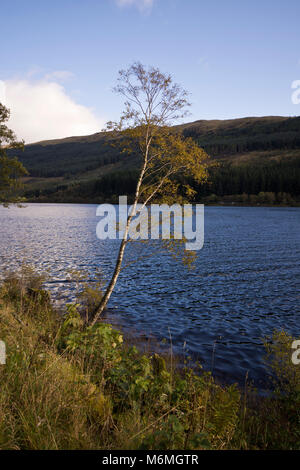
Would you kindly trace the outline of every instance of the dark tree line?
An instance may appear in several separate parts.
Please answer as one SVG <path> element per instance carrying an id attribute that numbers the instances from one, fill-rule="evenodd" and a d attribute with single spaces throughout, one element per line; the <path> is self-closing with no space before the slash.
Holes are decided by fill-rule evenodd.
<path id="1" fill-rule="evenodd" d="M 221 196 L 233 194 L 240 194 L 244 193 L 251 194 L 257 194 L 262 191 L 265 192 L 275 192 L 273 193 L 285 192 L 295 196 L 300 194 L 300 160 L 295 160 L 291 162 L 287 161 L 263 165 L 246 165 L 235 166 L 228 164 L 223 164 L 218 167 L 211 170 L 210 175 L 210 182 L 197 188 L 198 196 L 205 196 L 212 193 Z"/>

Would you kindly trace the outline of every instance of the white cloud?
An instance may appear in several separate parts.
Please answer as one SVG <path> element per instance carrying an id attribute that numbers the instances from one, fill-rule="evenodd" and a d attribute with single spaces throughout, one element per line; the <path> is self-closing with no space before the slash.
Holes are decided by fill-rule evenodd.
<path id="1" fill-rule="evenodd" d="M 130 6 L 134 6 L 138 8 L 141 12 L 145 12 L 150 11 L 153 5 L 154 1 L 155 0 L 116 0 L 118 6 L 123 7 Z"/>
<path id="2" fill-rule="evenodd" d="M 74 75 L 72 72 L 65 70 L 58 70 L 47 74 L 44 79 L 58 81 L 62 81 L 62 82 L 74 77 Z"/>
<path id="3" fill-rule="evenodd" d="M 8 125 L 16 134 L 19 139 L 24 139 L 26 143 L 30 143 L 44 140 L 60 138 L 78 135 L 86 135 L 98 132 L 103 128 L 104 120 L 100 119 L 92 110 L 75 102 L 66 92 L 63 86 L 55 81 L 49 80 L 50 74 L 46 77 L 37 81 L 28 79 L 24 80 L 17 79 L 0 82 L 0 101 L 10 109 L 11 115 Z M 62 79 L 68 78 L 63 74 L 59 77 Z"/>
<path id="4" fill-rule="evenodd" d="M 39 66 L 35 65 L 36 66 L 31 67 L 28 71 L 26 75 L 26 77 L 30 79 L 34 77 L 34 76 L 41 75 L 43 72 L 44 74 L 44 69 Z"/>

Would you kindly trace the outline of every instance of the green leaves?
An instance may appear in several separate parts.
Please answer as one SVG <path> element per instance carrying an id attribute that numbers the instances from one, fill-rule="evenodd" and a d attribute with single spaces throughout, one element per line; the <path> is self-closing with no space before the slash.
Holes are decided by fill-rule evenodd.
<path id="1" fill-rule="evenodd" d="M 18 142 L 13 131 L 8 128 L 4 123 L 10 118 L 10 112 L 6 107 L 0 103 L 0 204 L 7 206 L 11 203 L 20 203 L 24 201 L 16 194 L 17 190 L 21 188 L 20 178 L 28 173 L 21 163 L 17 158 L 9 158 L 6 153 L 7 149 L 12 149 L 23 148 L 23 142 Z"/>

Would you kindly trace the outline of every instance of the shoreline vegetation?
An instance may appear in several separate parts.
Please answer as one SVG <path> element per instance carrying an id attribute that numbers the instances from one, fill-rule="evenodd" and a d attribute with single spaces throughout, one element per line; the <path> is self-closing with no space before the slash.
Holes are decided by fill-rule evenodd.
<path id="1" fill-rule="evenodd" d="M 198 202 L 183 202 L 189 204 L 204 204 L 205 206 L 222 207 L 268 207 L 283 208 L 296 207 L 300 207 L 300 202 L 296 202 L 289 204 L 261 204 L 259 203 L 255 204 L 236 202 L 205 202 L 202 201 Z M 70 201 L 57 201 L 45 200 L 41 201 L 37 200 L 25 200 L 22 204 L 26 206 L 27 203 L 34 204 L 67 204 L 98 205 L 103 203 L 114 204 L 119 204 L 115 201 L 100 200 L 102 201 L 80 201 L 76 202 Z"/>
<path id="2" fill-rule="evenodd" d="M 300 207 L 300 201 L 299 197 L 293 197 L 288 193 L 261 192 L 258 194 L 241 194 L 224 196 L 222 199 L 215 194 L 212 194 L 206 197 L 195 200 L 190 200 L 183 198 L 180 200 L 177 198 L 173 200 L 169 198 L 165 201 L 163 199 L 154 199 L 153 202 L 159 204 L 166 202 L 169 203 L 203 204 L 207 206 L 233 207 L 231 206 L 244 207 Z M 118 204 L 119 200 L 118 201 L 119 196 L 115 195 L 108 197 L 97 197 L 91 198 L 79 197 L 61 198 L 43 196 L 36 198 L 29 198 L 24 201 L 28 203 L 51 204 L 100 204 L 104 203 L 113 204 Z M 132 203 L 132 196 L 129 194 L 128 199 L 129 203 Z"/>
<path id="3" fill-rule="evenodd" d="M 43 289 L 43 278 L 28 267 L 23 267 L 20 272 L 7 275 L 0 287 L 0 339 L 5 342 L 7 353 L 6 364 L 0 366 L 1 395 L 0 404 L 0 449 L 150 449 L 161 450 L 186 449 L 300 449 L 300 367 L 291 363 L 291 337 L 282 331 L 274 333 L 266 344 L 266 360 L 274 382 L 274 390 L 262 398 L 248 383 L 241 391 L 235 384 L 223 386 L 216 383 L 210 373 L 203 372 L 201 366 L 178 368 L 172 354 L 145 353 L 125 341 L 122 333 L 102 320 L 92 326 L 88 323 L 88 313 L 100 294 L 99 287 L 85 285 L 79 297 L 80 303 L 66 305 L 62 313 L 56 310 L 47 291 Z"/>

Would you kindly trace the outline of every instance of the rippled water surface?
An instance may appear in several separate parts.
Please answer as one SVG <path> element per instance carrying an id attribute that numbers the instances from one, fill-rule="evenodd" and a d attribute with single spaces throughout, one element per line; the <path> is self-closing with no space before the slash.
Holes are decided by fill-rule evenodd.
<path id="1" fill-rule="evenodd" d="M 138 256 L 143 256 L 139 263 L 130 264 L 122 273 L 109 305 L 111 313 L 123 327 L 138 335 L 151 335 L 159 339 L 168 338 L 170 333 L 175 350 L 182 353 L 184 343 L 189 354 L 199 358 L 206 368 L 211 369 L 222 379 L 243 381 L 247 372 L 258 384 L 265 374 L 263 369 L 261 338 L 271 333 L 274 328 L 282 328 L 295 335 L 299 335 L 299 312 L 300 208 L 231 207 L 207 207 L 205 211 L 205 247 L 200 251 L 193 271 L 189 271 L 165 252 L 152 257 L 146 257 L 158 248 L 159 242 L 135 243 L 130 245 L 125 263 Z M 5 267 L 14 268 L 23 261 L 28 261 L 36 266 L 38 270 L 51 272 L 51 282 L 47 285 L 55 296 L 72 298 L 74 285 L 68 281 L 67 273 L 72 269 L 90 270 L 92 280 L 95 268 L 101 268 L 106 278 L 110 275 L 119 242 L 97 240 L 95 231 L 97 222 L 95 205 L 43 204 L 30 204 L 25 208 L 0 208 L 0 264 L 2 273 Z"/>

